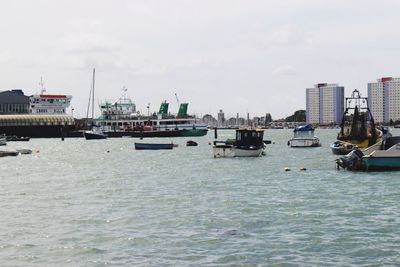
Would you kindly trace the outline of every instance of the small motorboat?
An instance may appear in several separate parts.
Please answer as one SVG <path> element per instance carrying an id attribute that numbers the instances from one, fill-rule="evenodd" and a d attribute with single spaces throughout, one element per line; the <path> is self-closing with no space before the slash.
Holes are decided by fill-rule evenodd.
<path id="1" fill-rule="evenodd" d="M 314 135 L 314 129 L 311 124 L 306 124 L 308 125 L 302 125 L 295 128 L 293 132 L 294 132 L 294 137 L 288 141 L 288 146 L 293 147 L 320 147 L 321 145 L 319 138 Z"/>
<path id="2" fill-rule="evenodd" d="M 134 145 L 136 150 L 168 150 L 173 149 L 174 145 L 173 143 L 136 143 L 135 141 Z"/>
<path id="3" fill-rule="evenodd" d="M 214 141 L 213 152 L 214 158 L 227 157 L 258 157 L 262 155 L 265 148 L 265 145 L 263 141 L 263 135 L 264 131 L 261 129 L 236 129 L 236 139 L 229 139 L 225 141 Z"/>
<path id="4" fill-rule="evenodd" d="M 16 151 L 20 153 L 21 155 L 24 154 L 32 154 L 32 150 L 30 149 L 17 149 Z"/>
<path id="5" fill-rule="evenodd" d="M 198 143 L 194 141 L 190 140 L 186 142 L 186 146 L 198 146 Z"/>
<path id="6" fill-rule="evenodd" d="M 6 137 L 7 141 L 29 141 L 30 139 L 30 137 L 21 137 L 14 135 L 10 135 L 12 136 L 8 136 Z"/>
<path id="7" fill-rule="evenodd" d="M 347 155 L 336 160 L 337 166 L 346 169 L 356 171 L 385 171 L 400 170 L 400 135 L 395 137 L 389 137 L 385 140 L 383 140 L 369 147 L 362 151 L 358 149 L 351 152 Z"/>
<path id="8" fill-rule="evenodd" d="M 7 139 L 5 134 L 1 135 L 0 136 L 0 146 L 3 145 L 7 145 Z"/>
<path id="9" fill-rule="evenodd" d="M 352 151 L 359 148 L 358 147 L 358 146 L 349 142 L 347 142 L 338 140 L 336 141 L 330 145 L 331 150 L 333 154 L 340 155 L 346 155 L 350 153 Z"/>
<path id="10" fill-rule="evenodd" d="M 94 126 L 93 125 L 92 130 L 87 130 L 83 132 L 83 134 L 86 140 L 91 140 L 106 139 L 107 137 L 107 136 L 98 126 Z"/>
<path id="11" fill-rule="evenodd" d="M 0 151 L 0 157 L 12 156 L 16 156 L 20 153 L 17 151 Z"/>

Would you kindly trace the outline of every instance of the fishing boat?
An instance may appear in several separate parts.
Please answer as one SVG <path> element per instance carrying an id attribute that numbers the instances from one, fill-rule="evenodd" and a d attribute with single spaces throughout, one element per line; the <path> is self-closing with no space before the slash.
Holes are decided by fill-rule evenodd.
<path id="1" fill-rule="evenodd" d="M 380 141 L 382 137 L 382 132 L 375 125 L 374 119 L 368 105 L 368 97 L 362 97 L 358 90 L 354 90 L 351 96 L 346 98 L 346 109 L 343 115 L 342 121 L 340 127 L 341 129 L 337 136 L 337 140 L 347 142 L 356 145 L 360 148 L 365 148 L 374 144 Z M 351 114 L 350 113 L 351 111 L 355 111 Z"/>
<path id="2" fill-rule="evenodd" d="M 336 160 L 337 166 L 346 169 L 356 171 L 383 171 L 400 170 L 400 136 L 393 137 L 389 137 L 385 140 L 383 140 L 369 147 L 362 151 L 358 149 L 353 151 L 347 155 Z"/>
<path id="3" fill-rule="evenodd" d="M 355 149 L 358 149 L 358 146 L 348 142 L 338 140 L 336 141 L 330 145 L 331 150 L 333 154 L 340 155 L 346 155 Z"/>
<path id="4" fill-rule="evenodd" d="M 108 137 L 107 136 L 100 127 L 92 123 L 91 128 L 90 130 L 86 130 L 83 132 L 83 136 L 84 136 L 86 140 L 94 140 L 105 139 Z M 92 113 L 91 118 L 93 121 L 94 115 L 94 105 L 95 77 L 95 69 L 93 69 L 92 84 L 90 92 L 90 95 L 87 110 L 87 114 L 86 118 L 88 118 L 90 105 L 92 102 Z"/>
<path id="5" fill-rule="evenodd" d="M 213 153 L 215 158 L 226 157 L 257 157 L 261 156 L 265 148 L 265 145 L 263 141 L 263 135 L 264 131 L 261 129 L 236 129 L 236 136 L 234 140 L 230 139 L 223 141 L 214 141 L 213 149 Z"/>
<path id="6" fill-rule="evenodd" d="M 173 143 L 136 143 L 135 141 L 134 145 L 136 150 L 168 150 L 173 149 L 174 145 Z"/>
<path id="7" fill-rule="evenodd" d="M 321 146 L 321 144 L 319 138 L 314 135 L 314 129 L 311 124 L 306 124 L 308 125 L 302 125 L 295 128 L 293 132 L 294 132 L 294 137 L 288 141 L 288 145 L 291 147 L 317 147 Z"/>
<path id="8" fill-rule="evenodd" d="M 169 103 L 164 100 L 161 104 L 158 112 L 150 113 L 150 104 L 147 105 L 147 116 L 136 110 L 136 106 L 132 100 L 126 96 L 127 89 L 124 86 L 122 97 L 112 102 L 107 102 L 100 104 L 101 116 L 95 120 L 95 124 L 99 126 L 110 137 L 120 137 L 124 136 L 137 137 L 182 137 L 203 136 L 207 134 L 208 129 L 208 125 L 204 123 L 200 123 L 196 117 L 188 114 L 188 103 L 181 103 L 177 100 L 179 108 L 178 112 L 175 116 L 169 112 Z"/>

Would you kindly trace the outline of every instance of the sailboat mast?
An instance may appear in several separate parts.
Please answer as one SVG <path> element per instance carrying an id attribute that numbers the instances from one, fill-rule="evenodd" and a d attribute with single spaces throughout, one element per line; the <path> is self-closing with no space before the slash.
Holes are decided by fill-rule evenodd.
<path id="1" fill-rule="evenodd" d="M 95 67 L 93 70 L 93 76 L 92 87 L 93 85 L 92 90 L 92 119 L 94 119 L 94 100 L 95 92 L 94 94 L 95 84 Z"/>

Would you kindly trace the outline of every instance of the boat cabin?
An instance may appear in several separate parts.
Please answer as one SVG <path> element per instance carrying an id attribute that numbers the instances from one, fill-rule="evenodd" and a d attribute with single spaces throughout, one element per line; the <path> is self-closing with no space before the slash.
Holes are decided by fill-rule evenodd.
<path id="1" fill-rule="evenodd" d="M 259 129 L 239 129 L 237 130 L 236 131 L 236 147 L 241 148 L 245 148 L 254 147 L 256 148 L 263 147 L 264 143 L 263 142 L 263 135 L 264 131 Z"/>
<path id="2" fill-rule="evenodd" d="M 314 129 L 311 124 L 306 124 L 308 125 L 302 125 L 295 128 L 293 132 L 294 132 L 294 138 L 302 138 L 307 137 L 314 136 Z"/>

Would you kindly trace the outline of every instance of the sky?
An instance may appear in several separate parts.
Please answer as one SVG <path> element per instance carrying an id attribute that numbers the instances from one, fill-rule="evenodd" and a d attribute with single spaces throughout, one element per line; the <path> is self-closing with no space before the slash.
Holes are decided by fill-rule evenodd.
<path id="1" fill-rule="evenodd" d="M 226 117 L 239 115 L 261 116 L 268 112 L 276 119 L 292 115 L 297 109 L 305 109 L 305 89 L 321 82 L 337 83 L 345 87 L 348 96 L 354 88 L 367 95 L 367 83 L 384 76 L 400 77 L 400 31 L 398 27 L 400 23 L 400 0 L 278 0 L 157 0 L 79 0 L 2 1 L 0 12 L 0 90 L 22 88 L 27 95 L 41 92 L 39 83 L 42 76 L 47 93 L 62 93 L 73 95 L 71 106 L 75 117 L 85 117 L 92 77 L 92 68 L 96 69 L 95 103 L 118 99 L 124 86 L 128 89 L 127 94 L 136 104 L 138 109 L 145 113 L 147 104 L 155 112 L 163 100 L 170 102 L 170 111 L 177 112 L 176 92 L 180 102 L 189 102 L 189 112 L 198 116 L 209 114 L 216 115 L 220 108 L 226 113 Z"/>

